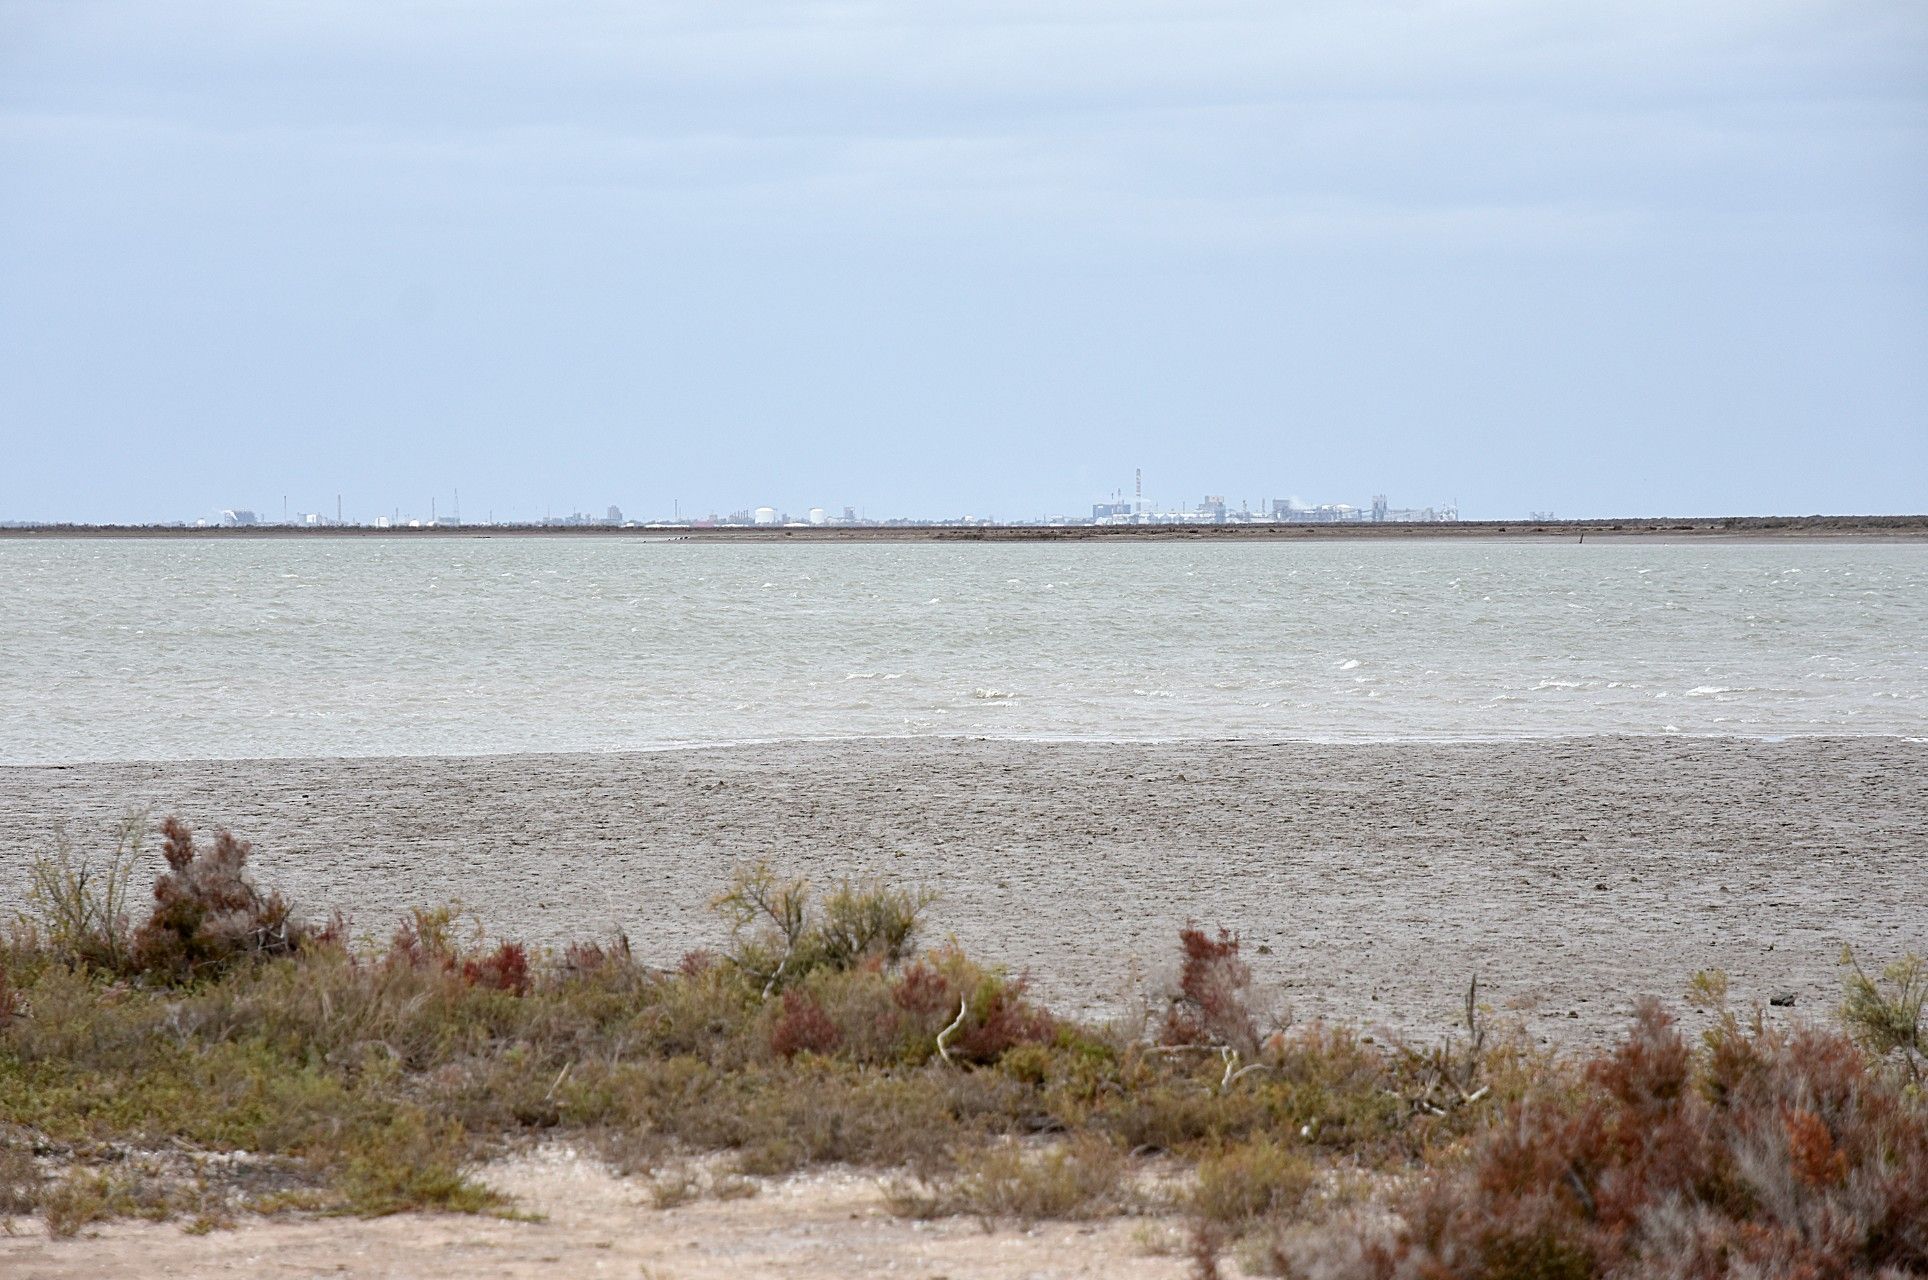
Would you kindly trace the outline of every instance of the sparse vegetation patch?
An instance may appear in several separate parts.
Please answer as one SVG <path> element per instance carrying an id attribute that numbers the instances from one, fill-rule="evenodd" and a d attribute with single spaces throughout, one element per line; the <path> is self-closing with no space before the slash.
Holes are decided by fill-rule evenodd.
<path id="1" fill-rule="evenodd" d="M 1872 975 L 1849 963 L 1841 1029 L 1774 1030 L 1731 1012 L 1697 1044 L 1648 1007 L 1615 1051 L 1589 1060 L 1557 1059 L 1494 1027 L 1469 989 L 1464 1033 L 1433 1047 L 1385 1046 L 1336 1025 L 1291 1026 L 1266 1012 L 1237 936 L 1193 926 L 1179 936 L 1177 979 L 1151 1033 L 1055 1017 L 1032 1000 L 1024 980 L 946 947 L 918 946 L 930 895 L 901 885 L 847 880 L 822 893 L 764 863 L 743 869 L 716 900 L 731 942 L 664 970 L 640 963 L 620 936 L 544 952 L 466 931 L 448 909 L 414 911 L 382 946 L 351 946 L 339 921 L 319 928 L 248 876 L 248 846 L 223 832 L 205 844 L 170 819 L 150 911 L 136 923 L 129 893 L 142 829 L 130 824 L 112 855 L 91 861 L 61 844 L 36 866 L 25 913 L 0 940 L 0 1222 L 38 1214 L 58 1234 L 118 1215 L 170 1216 L 212 1230 L 241 1212 L 514 1211 L 472 1177 L 479 1160 L 555 1133 L 599 1152 L 617 1169 L 646 1176 L 649 1204 L 754 1193 L 757 1178 L 830 1162 L 878 1170 L 899 1213 L 1013 1221 L 1150 1212 L 1183 1217 L 1201 1275 L 1226 1251 L 1279 1274 L 1477 1277 L 1644 1275 L 1662 1259 L 1676 1276 L 1909 1274 L 1928 1266 L 1928 1122 L 1922 1091 L 1923 962 L 1906 956 Z M 1357 1186 L 1373 1187 L 1383 1213 L 1340 1213 Z M 1725 982 L 1701 974 L 1692 998 L 1724 1009 Z"/>

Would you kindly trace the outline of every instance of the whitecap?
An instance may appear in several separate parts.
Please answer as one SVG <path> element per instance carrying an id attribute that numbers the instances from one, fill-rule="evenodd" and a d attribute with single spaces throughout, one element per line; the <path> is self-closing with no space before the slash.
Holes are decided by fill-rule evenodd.
<path id="1" fill-rule="evenodd" d="M 977 688 L 972 691 L 972 696 L 981 700 L 996 701 L 1010 700 L 1019 696 L 1015 693 L 991 688 Z"/>
<path id="2" fill-rule="evenodd" d="M 1352 670 L 1362 665 L 1359 659 L 1353 658 L 1345 661 L 1339 664 L 1339 669 L 1344 670 Z"/>

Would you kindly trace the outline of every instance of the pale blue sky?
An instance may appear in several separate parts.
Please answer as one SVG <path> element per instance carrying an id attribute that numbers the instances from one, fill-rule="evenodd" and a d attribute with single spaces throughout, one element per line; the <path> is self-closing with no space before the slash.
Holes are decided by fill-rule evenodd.
<path id="1" fill-rule="evenodd" d="M 1928 510 L 1928 5 L 1848 2 L 1392 3 L 407 3 L 0 0 L 0 518 L 186 519 L 234 506 L 421 512 L 459 487 L 467 515 L 620 505 L 633 514 L 771 505 L 1018 518 L 1082 508 L 1144 467 L 1148 497 L 1459 502 L 1468 516 Z"/>

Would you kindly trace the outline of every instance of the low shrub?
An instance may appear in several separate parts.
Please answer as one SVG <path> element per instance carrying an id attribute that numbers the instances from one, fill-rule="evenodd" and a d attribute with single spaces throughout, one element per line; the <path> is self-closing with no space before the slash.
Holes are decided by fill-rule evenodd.
<path id="1" fill-rule="evenodd" d="M 174 1184 L 134 1167 L 106 1171 L 72 1167 L 63 1177 L 46 1185 L 40 1192 L 38 1209 L 51 1237 L 71 1238 L 92 1224 L 125 1217 L 140 1217 L 157 1220 L 202 1208 L 202 1198 L 197 1187 Z"/>
<path id="2" fill-rule="evenodd" d="M 1310 1161 L 1299 1151 L 1271 1137 L 1263 1136 L 1221 1149 L 1199 1160 L 1196 1183 L 1186 1203 L 1190 1212 L 1210 1222 L 1241 1229 L 1260 1219 L 1282 1219 L 1295 1213 L 1318 1178 Z"/>
<path id="3" fill-rule="evenodd" d="M 221 829 L 210 847 L 197 848 L 192 831 L 175 816 L 163 820 L 163 853 L 169 869 L 157 878 L 153 891 L 155 906 L 150 917 L 131 937 L 131 968 L 144 974 L 182 980 L 219 971 L 238 961 L 289 955 L 313 937 L 313 931 L 293 919 L 291 909 L 278 893 L 262 893 L 245 871 L 253 847 Z"/>
<path id="4" fill-rule="evenodd" d="M 1253 973 L 1240 956 L 1239 936 L 1220 928 L 1215 938 L 1193 924 L 1180 932 L 1182 959 L 1176 989 L 1170 994 L 1160 1041 L 1168 1045 L 1225 1046 L 1247 1058 L 1257 1056 L 1260 1038 L 1259 1020 L 1249 1004 Z"/>
<path id="5" fill-rule="evenodd" d="M 1056 1031 L 1056 1021 L 1027 1000 L 1025 978 L 1009 979 L 1002 971 L 978 966 L 955 947 L 947 947 L 907 966 L 892 989 L 893 1002 L 916 1020 L 920 1032 L 929 1036 L 927 1043 L 949 1062 L 991 1063 L 1016 1046 L 1050 1042 Z"/>
<path id="6" fill-rule="evenodd" d="M 1697 1057 L 1656 1004 L 1641 1005 L 1632 1032 L 1615 1050 L 1585 1065 L 1583 1089 L 1515 1101 L 1478 1138 L 1467 1162 L 1424 1179 L 1402 1207 L 1407 1230 L 1370 1254 L 1373 1275 L 1541 1277 L 1665 1274 L 1678 1277 L 1912 1274 L 1928 1267 L 1928 1121 L 1846 1036 L 1809 1027 L 1783 1033 L 1726 1020 Z"/>
<path id="7" fill-rule="evenodd" d="M 31 1150 L 25 1143 L 11 1138 L 0 1137 L 0 1230 L 10 1216 L 29 1214 L 38 1209 L 44 1179 Z"/>
<path id="8" fill-rule="evenodd" d="M 519 943 L 504 941 L 493 951 L 482 957 L 464 959 L 459 971 L 465 984 L 521 995 L 527 994 L 531 980 L 527 950 Z"/>
<path id="9" fill-rule="evenodd" d="M 773 1024 L 770 1037 L 772 1050 L 780 1056 L 789 1057 L 801 1052 L 827 1054 L 837 1049 L 843 1040 L 839 1029 L 812 996 L 792 989 L 783 993 L 781 1011 Z"/>
<path id="10" fill-rule="evenodd" d="M 1003 1218 L 1028 1223 L 1043 1219 L 1088 1219 L 1113 1215 L 1127 1209 L 1132 1199 L 1124 1158 L 1112 1144 L 1095 1135 L 1085 1134 L 1035 1151 L 1015 1142 L 1001 1143 L 965 1160 L 959 1177 L 935 1195 L 935 1202 L 946 1212 L 972 1214 L 990 1225 Z"/>
<path id="11" fill-rule="evenodd" d="M 702 1182 L 692 1170 L 680 1166 L 649 1177 L 647 1184 L 647 1193 L 651 1207 L 661 1210 L 677 1208 L 698 1198 L 702 1189 Z"/>
<path id="12" fill-rule="evenodd" d="M 398 1112 L 386 1125 L 357 1133 L 329 1158 L 338 1166 L 337 1185 L 352 1211 L 372 1217 L 413 1210 L 437 1210 L 473 1213 L 500 1207 L 502 1198 L 465 1176 L 469 1148 L 459 1123 L 431 1119 L 416 1109 Z"/>
<path id="13" fill-rule="evenodd" d="M 1864 972 L 1851 949 L 1844 949 L 1842 960 L 1848 971 L 1844 983 L 1844 1000 L 1839 1014 L 1847 1030 L 1871 1055 L 1898 1060 L 1912 1085 L 1921 1086 L 1928 1063 L 1928 1026 L 1924 1025 L 1924 1007 L 1928 1005 L 1928 961 L 1913 953 L 1905 954 L 1883 968 L 1878 978 Z"/>
<path id="14" fill-rule="evenodd" d="M 866 961 L 874 960 L 886 967 L 896 966 L 911 954 L 924 910 L 935 901 L 935 895 L 927 890 L 901 888 L 877 881 L 859 882 L 844 879 L 822 901 L 821 918 L 816 927 L 815 949 L 822 963 L 834 969 L 850 969 Z"/>
<path id="15" fill-rule="evenodd" d="M 132 877 L 140 859 L 146 824 L 146 814 L 129 814 L 118 823 L 114 847 L 100 856 L 76 852 L 64 831 L 56 831 L 53 853 L 31 860 L 27 893 L 28 919 L 44 949 L 71 962 L 120 973 L 127 965 L 130 941 L 127 897 Z"/>
<path id="16" fill-rule="evenodd" d="M 935 898 L 927 891 L 901 889 L 881 881 L 843 881 L 819 902 L 814 901 L 807 880 L 781 875 L 768 861 L 758 861 L 737 869 L 728 888 L 711 903 L 730 926 L 733 942 L 725 958 L 768 996 L 821 970 L 846 971 L 868 962 L 888 969 L 911 954 L 924 910 Z"/>

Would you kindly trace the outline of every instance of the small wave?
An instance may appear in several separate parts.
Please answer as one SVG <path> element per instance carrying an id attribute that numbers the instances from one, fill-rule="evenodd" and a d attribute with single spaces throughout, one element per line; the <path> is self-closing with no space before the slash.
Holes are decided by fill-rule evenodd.
<path id="1" fill-rule="evenodd" d="M 1587 682 L 1579 682 L 1556 680 L 1544 680 L 1533 686 L 1533 690 L 1566 689 L 1581 689 L 1587 687 Z"/>
<path id="2" fill-rule="evenodd" d="M 972 691 L 972 697 L 983 700 L 992 701 L 999 701 L 1015 699 L 1020 695 L 1013 692 L 1000 690 L 992 688 L 977 688 Z"/>
<path id="3" fill-rule="evenodd" d="M 1136 695 L 1154 698 L 1171 698 L 1175 696 L 1171 691 L 1159 689 L 1133 689 L 1132 692 Z"/>
<path id="4" fill-rule="evenodd" d="M 1732 688 L 1721 686 L 1704 685 L 1688 690 L 1685 696 L 1694 697 L 1714 696 L 1716 695 L 1737 692 Z"/>
<path id="5" fill-rule="evenodd" d="M 1361 665 L 1361 660 L 1354 658 L 1345 661 L 1339 664 L 1339 670 L 1350 670 L 1355 669 Z"/>

